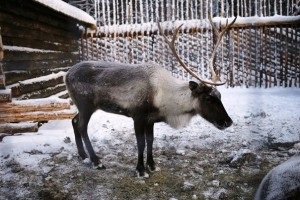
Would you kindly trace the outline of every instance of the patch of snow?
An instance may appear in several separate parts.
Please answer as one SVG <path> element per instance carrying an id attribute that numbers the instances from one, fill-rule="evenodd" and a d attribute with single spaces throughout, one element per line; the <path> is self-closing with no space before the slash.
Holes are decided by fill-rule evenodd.
<path id="1" fill-rule="evenodd" d="M 39 49 L 26 47 L 15 46 L 3 45 L 4 52 L 5 51 L 15 51 L 30 52 L 48 53 L 58 53 L 62 51 L 56 51 L 43 49 Z"/>
<path id="2" fill-rule="evenodd" d="M 26 105 L 41 106 L 50 104 L 63 103 L 70 103 L 70 100 L 66 99 L 61 99 L 55 96 L 51 96 L 51 97 L 36 99 L 20 100 L 22 101 L 18 100 L 13 100 L 12 103 L 14 103 L 15 101 L 19 104 L 17 105 Z"/>
<path id="3" fill-rule="evenodd" d="M 27 128 L 31 127 L 35 124 L 37 123 L 31 122 L 23 122 L 21 123 L 13 123 L 13 126 L 16 127 L 23 128 Z M 4 127 L 8 124 L 0 124 L 0 127 Z"/>
<path id="4" fill-rule="evenodd" d="M 7 95 L 11 94 L 11 89 L 0 89 L 0 95 Z"/>
<path id="5" fill-rule="evenodd" d="M 34 1 L 39 3 L 54 10 L 55 11 L 65 14 L 65 15 L 82 22 L 89 24 L 96 25 L 96 20 L 91 16 L 82 10 L 71 5 L 63 1 L 59 0 L 34 0 Z"/>
<path id="6" fill-rule="evenodd" d="M 255 88 L 231 88 L 227 89 L 223 86 L 218 88 L 222 95 L 222 101 L 229 115 L 233 120 L 233 126 L 223 131 L 219 130 L 209 123 L 200 117 L 194 117 L 188 127 L 177 130 L 171 128 L 164 123 L 157 123 L 154 128 L 155 138 L 153 146 L 155 151 L 169 150 L 174 149 L 174 157 L 176 153 L 188 155 L 197 154 L 197 149 L 218 149 L 222 152 L 232 152 L 232 150 L 246 149 L 246 153 L 252 152 L 258 155 L 260 147 L 265 147 L 269 139 L 270 133 L 280 133 L 280 135 L 287 137 L 287 141 L 294 140 L 298 140 L 300 131 L 300 126 L 299 122 L 300 118 L 300 88 L 273 88 L 269 89 Z M 4 137 L 2 142 L 0 142 L 0 166 L 5 166 L 5 162 L 12 159 L 16 160 L 23 167 L 34 170 L 45 159 L 62 152 L 67 155 L 66 158 L 78 157 L 71 120 L 58 120 L 56 121 L 50 121 L 39 128 L 38 133 L 26 133 L 16 136 L 10 136 Z M 88 128 L 89 137 L 96 152 L 104 155 L 104 160 L 113 162 L 115 155 L 110 153 L 112 148 L 120 154 L 134 158 L 136 155 L 136 142 L 132 119 L 124 116 L 108 113 L 101 111 L 96 111 L 93 115 L 89 123 Z M 216 194 L 227 192 L 220 189 L 216 191 L 212 187 L 211 190 L 206 191 L 207 195 L 211 193 Z M 29 100 L 32 104 L 37 103 L 33 100 Z M 9 178 L 9 172 L 4 175 Z M 265 115 L 258 115 L 264 111 Z M 273 134 L 274 137 L 278 137 L 278 134 Z M 65 142 L 67 137 L 69 137 L 68 142 Z M 51 101 L 51 98 L 44 100 Z M 123 163 L 127 170 L 127 165 Z M 136 165 L 132 163 L 132 168 Z M 58 101 L 55 97 L 54 101 Z"/>

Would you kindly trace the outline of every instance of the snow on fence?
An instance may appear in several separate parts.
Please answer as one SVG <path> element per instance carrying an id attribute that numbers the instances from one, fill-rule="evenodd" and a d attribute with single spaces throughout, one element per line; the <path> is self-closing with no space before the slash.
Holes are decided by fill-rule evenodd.
<path id="1" fill-rule="evenodd" d="M 84 32 L 80 41 L 80 52 L 82 60 L 90 59 L 134 63 L 153 61 L 159 63 L 172 72 L 174 76 L 185 79 L 191 78 L 179 65 L 163 41 L 163 37 L 158 34 L 157 27 L 157 20 L 161 21 L 163 29 L 170 32 L 183 23 L 183 26 L 177 44 L 178 52 L 188 65 L 204 77 L 209 78 L 210 76 L 207 60 L 211 53 L 213 42 L 211 30 L 207 15 L 212 14 L 214 22 L 222 26 L 226 23 L 226 18 L 232 19 L 235 15 L 239 16 L 232 29 L 224 36 L 222 44 L 218 50 L 216 61 L 218 65 L 216 70 L 221 74 L 221 79 L 227 80 L 227 85 L 232 87 L 240 85 L 260 87 L 284 86 L 289 87 L 300 87 L 300 62 L 299 58 L 300 46 L 300 0 L 190 0 L 91 0 L 87 1 L 79 0 L 70 0 L 69 3 L 82 9 L 96 18 L 99 31 L 95 33 Z"/>

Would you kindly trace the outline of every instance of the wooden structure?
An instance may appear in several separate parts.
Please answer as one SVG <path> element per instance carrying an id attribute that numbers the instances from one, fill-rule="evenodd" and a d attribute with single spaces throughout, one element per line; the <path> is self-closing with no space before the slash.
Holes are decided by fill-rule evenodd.
<path id="1" fill-rule="evenodd" d="M 53 78 L 48 74 L 56 74 L 61 71 L 66 71 L 75 63 L 79 61 L 78 50 L 78 39 L 81 35 L 79 26 L 86 28 L 95 28 L 95 22 L 93 18 L 88 15 L 91 19 L 86 20 L 86 13 L 62 1 L 56 1 L 51 4 L 51 1 L 37 0 L 24 1 L 20 0 L 2 0 L 0 6 L 0 25 L 2 28 L 2 37 L 5 56 L 3 60 L 3 69 L 5 76 L 5 83 L 8 88 L 12 89 L 12 97 L 21 99 L 46 97 L 59 92 L 65 90 L 63 83 L 62 72 L 59 79 L 57 75 Z M 33 83 L 40 83 L 39 86 L 33 87 Z M 78 14 L 77 18 L 71 14 Z M 69 13 L 65 11 L 69 9 Z M 44 79 L 40 78 L 46 76 Z"/>
<path id="2" fill-rule="evenodd" d="M 300 87 L 300 62 L 299 58 L 300 46 L 300 2 L 296 0 L 223 0 L 219 1 L 211 0 L 161 0 L 123 0 L 93 0 L 89 1 L 79 0 L 68 0 L 69 3 L 88 12 L 98 20 L 98 34 L 82 36 L 81 49 L 81 59 L 96 59 L 134 63 L 138 63 L 150 61 L 155 61 L 171 71 L 177 78 L 190 79 L 189 75 L 180 68 L 165 44 L 162 37 L 157 33 L 157 18 L 162 22 L 163 29 L 170 32 L 182 24 L 183 25 L 177 47 L 181 56 L 189 65 L 203 77 L 210 76 L 206 59 L 210 56 L 213 44 L 213 38 L 207 15 L 212 14 L 214 22 L 223 26 L 228 18 L 232 20 L 234 15 L 238 15 L 237 21 L 225 36 L 221 47 L 218 51 L 216 61 L 220 65 L 217 69 L 221 74 L 221 79 L 228 80 L 227 87 L 241 86 L 250 87 L 272 87 L 276 86 L 291 87 Z"/>
<path id="3" fill-rule="evenodd" d="M 32 0 L 27 1 L 19 0 L 1 0 L 0 7 L 0 22 L 2 41 L 3 45 L 0 46 L 0 58 L 2 59 L 0 66 L 0 132 L 8 132 L 8 124 L 3 123 L 29 121 L 47 121 L 51 119 L 56 119 L 69 118 L 75 115 L 76 110 L 70 110 L 70 102 L 49 96 L 55 95 L 61 97 L 66 96 L 65 86 L 63 81 L 65 73 L 71 66 L 80 60 L 78 52 L 79 47 L 78 41 L 82 31 L 96 28 L 95 20 L 89 15 L 81 10 L 62 1 Z M 32 105 L 32 100 L 26 100 L 25 99 L 36 99 Z M 34 129 L 36 129 L 36 125 L 33 125 Z"/>

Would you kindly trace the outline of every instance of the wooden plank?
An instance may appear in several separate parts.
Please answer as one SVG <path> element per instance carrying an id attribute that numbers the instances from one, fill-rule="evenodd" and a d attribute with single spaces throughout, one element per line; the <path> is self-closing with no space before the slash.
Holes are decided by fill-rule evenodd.
<path id="1" fill-rule="evenodd" d="M 73 109 L 73 110 L 66 109 L 66 110 L 57 111 L 47 112 L 33 112 L 19 113 L 18 115 L 14 114 L 8 114 L 0 115 L 0 123 L 16 122 L 33 121 L 43 121 L 56 120 L 67 119 L 71 119 L 76 115 L 77 111 Z"/>

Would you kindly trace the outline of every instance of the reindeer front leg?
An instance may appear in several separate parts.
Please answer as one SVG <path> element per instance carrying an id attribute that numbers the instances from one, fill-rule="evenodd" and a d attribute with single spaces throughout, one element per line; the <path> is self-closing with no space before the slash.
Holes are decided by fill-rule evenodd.
<path id="1" fill-rule="evenodd" d="M 134 127 L 137 141 L 138 153 L 138 161 L 136 169 L 138 174 L 138 177 L 148 177 L 150 176 L 146 173 L 144 163 L 144 155 L 143 157 L 145 146 L 145 128 L 146 124 L 144 121 L 144 120 L 135 119 L 134 122 Z"/>
<path id="2" fill-rule="evenodd" d="M 154 134 L 153 130 L 154 126 L 154 123 L 151 123 L 147 124 L 145 132 L 147 145 L 147 160 L 146 164 L 150 172 L 156 171 L 160 171 L 160 168 L 156 166 L 156 165 L 153 158 L 153 148 Z"/>

